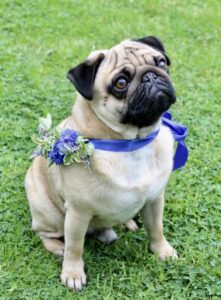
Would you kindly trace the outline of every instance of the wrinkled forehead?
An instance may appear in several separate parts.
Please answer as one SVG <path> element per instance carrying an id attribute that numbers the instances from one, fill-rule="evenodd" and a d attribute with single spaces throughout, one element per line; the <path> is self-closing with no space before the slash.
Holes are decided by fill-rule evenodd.
<path id="1" fill-rule="evenodd" d="M 136 69 L 137 67 L 153 63 L 153 57 L 159 57 L 163 55 L 158 51 L 153 48 L 142 43 L 128 40 L 126 40 L 115 46 L 108 51 L 107 59 L 106 62 L 110 72 L 114 70 L 119 69 L 125 66 L 132 69 Z"/>

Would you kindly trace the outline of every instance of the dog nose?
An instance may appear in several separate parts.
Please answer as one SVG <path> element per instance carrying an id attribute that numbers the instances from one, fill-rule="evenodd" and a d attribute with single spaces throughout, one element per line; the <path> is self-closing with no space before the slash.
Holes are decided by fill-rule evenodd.
<path id="1" fill-rule="evenodd" d="M 158 77 L 155 73 L 151 72 L 147 72 L 149 73 L 145 73 L 143 76 L 142 81 L 145 82 L 155 82 L 156 81 Z"/>

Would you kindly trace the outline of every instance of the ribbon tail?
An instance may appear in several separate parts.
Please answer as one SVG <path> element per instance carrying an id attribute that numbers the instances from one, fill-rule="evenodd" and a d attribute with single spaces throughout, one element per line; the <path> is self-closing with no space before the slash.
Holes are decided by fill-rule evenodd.
<path id="1" fill-rule="evenodd" d="M 188 158 L 188 151 L 187 147 L 184 142 L 183 140 L 179 141 L 178 142 L 178 146 L 177 144 L 176 152 L 174 157 L 174 161 L 173 170 L 175 170 L 184 166 Z"/>

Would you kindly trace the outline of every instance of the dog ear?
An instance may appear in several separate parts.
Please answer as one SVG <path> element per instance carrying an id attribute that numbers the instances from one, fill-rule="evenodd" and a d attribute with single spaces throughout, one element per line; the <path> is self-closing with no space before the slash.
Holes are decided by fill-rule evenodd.
<path id="1" fill-rule="evenodd" d="M 101 62 L 104 58 L 105 57 L 103 53 L 100 53 L 94 60 L 88 59 L 87 59 L 82 63 L 73 68 L 67 73 L 67 77 L 73 84 L 79 93 L 84 97 L 89 100 L 92 100 L 93 96 L 93 86 L 96 74 L 99 66 Z"/>
<path id="2" fill-rule="evenodd" d="M 162 42 L 158 37 L 152 36 L 149 36 L 135 40 L 136 42 L 140 42 L 152 47 L 156 49 L 162 53 L 165 57 L 168 65 L 172 64 L 171 63 L 170 60 L 166 54 L 164 46 Z"/>

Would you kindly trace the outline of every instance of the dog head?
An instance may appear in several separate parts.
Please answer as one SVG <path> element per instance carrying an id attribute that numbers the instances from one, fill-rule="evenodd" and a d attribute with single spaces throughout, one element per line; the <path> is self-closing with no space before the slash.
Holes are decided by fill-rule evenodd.
<path id="1" fill-rule="evenodd" d="M 169 77 L 169 69 L 170 61 L 166 54 L 162 42 L 156 37 L 151 36 L 136 40 L 126 40 L 108 50 L 100 50 L 92 52 L 84 62 L 69 71 L 67 76 L 74 85 L 82 97 L 90 101 L 91 108 L 101 120 L 113 129 L 116 130 L 123 125 L 131 125 L 140 128 L 151 126 L 157 122 L 162 114 L 174 103 L 176 99 L 175 92 Z"/>

